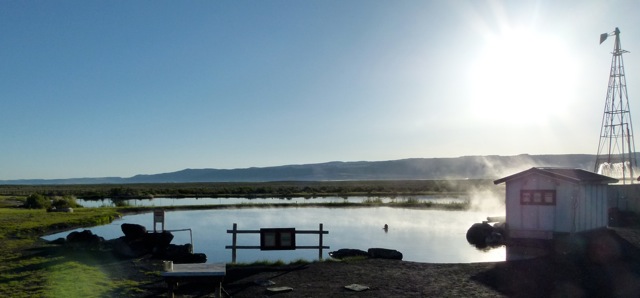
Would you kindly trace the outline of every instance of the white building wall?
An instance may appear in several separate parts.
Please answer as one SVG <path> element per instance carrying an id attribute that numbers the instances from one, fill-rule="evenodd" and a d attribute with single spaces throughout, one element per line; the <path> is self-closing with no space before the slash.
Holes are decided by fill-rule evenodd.
<path id="1" fill-rule="evenodd" d="M 596 188 L 592 186 L 587 185 L 585 188 L 585 213 L 583 219 L 584 223 L 582 227 L 582 231 L 590 230 L 596 228 L 597 216 L 597 197 L 598 197 Z"/>
<path id="2" fill-rule="evenodd" d="M 552 179 L 544 176 L 533 175 L 519 179 L 506 182 L 506 219 L 507 227 L 512 236 L 537 238 L 546 237 L 552 232 L 569 233 L 586 231 L 606 227 L 608 223 L 608 185 L 602 184 L 577 184 L 562 180 Z M 555 206 L 541 205 L 520 205 L 520 193 L 522 189 L 533 190 L 552 189 L 556 191 L 556 202 Z"/>
<path id="3" fill-rule="evenodd" d="M 558 183 L 554 180 L 543 176 L 532 175 L 532 176 L 507 182 L 506 191 L 506 218 L 507 226 L 512 235 L 516 235 L 524 237 L 543 238 L 549 237 L 549 232 L 554 230 L 557 221 L 555 209 L 555 206 L 537 205 L 522 205 L 520 202 L 520 191 L 524 189 L 530 190 L 543 189 L 553 189 L 557 190 Z"/>
<path id="4" fill-rule="evenodd" d="M 575 184 L 563 181 L 560 181 L 556 189 L 555 224 L 553 231 L 556 232 L 571 232 L 572 225 L 573 221 L 572 222 L 573 217 L 571 216 L 572 210 L 572 197 L 577 193 L 578 189 Z"/>
<path id="5" fill-rule="evenodd" d="M 515 181 L 506 184 L 506 194 L 505 209 L 506 207 L 505 219 L 509 229 L 522 229 L 522 215 L 520 211 L 519 204 L 519 200 L 521 185 L 520 181 Z"/>
<path id="6" fill-rule="evenodd" d="M 600 184 L 598 194 L 599 192 L 599 207 L 603 210 L 601 214 L 600 213 L 600 218 L 599 227 L 607 227 L 609 222 L 609 207 L 608 203 L 609 201 L 608 195 L 609 197 L 608 185 L 601 185 Z"/>
<path id="7" fill-rule="evenodd" d="M 577 202 L 575 210 L 576 215 L 575 220 L 575 232 L 579 232 L 583 231 L 588 230 L 591 225 L 593 210 L 593 206 L 594 200 L 593 201 L 594 194 L 594 188 L 587 185 L 583 187 L 581 198 Z"/>
<path id="8" fill-rule="evenodd" d="M 577 231 L 584 231 L 606 227 L 608 222 L 607 185 L 584 185 L 584 194 L 585 198 L 583 202 L 581 202 L 580 215 L 580 220 Z"/>
<path id="9" fill-rule="evenodd" d="M 595 186 L 597 195 L 595 204 L 594 205 L 596 210 L 596 214 L 594 216 L 595 220 L 593 229 L 600 228 L 608 226 L 607 225 L 605 220 L 607 216 L 608 212 L 607 207 L 606 209 L 607 204 L 606 189 L 601 186 Z"/>

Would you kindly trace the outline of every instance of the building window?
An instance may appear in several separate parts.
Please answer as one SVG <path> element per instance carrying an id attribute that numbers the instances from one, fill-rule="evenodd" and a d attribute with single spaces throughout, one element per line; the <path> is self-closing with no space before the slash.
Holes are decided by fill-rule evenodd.
<path id="1" fill-rule="evenodd" d="M 520 201 L 522 205 L 556 205 L 556 190 L 521 190 Z"/>

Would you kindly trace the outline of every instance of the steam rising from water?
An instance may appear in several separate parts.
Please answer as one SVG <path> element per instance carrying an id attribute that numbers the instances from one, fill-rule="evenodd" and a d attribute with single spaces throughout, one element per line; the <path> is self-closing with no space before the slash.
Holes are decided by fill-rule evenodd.
<path id="1" fill-rule="evenodd" d="M 619 179 L 625 178 L 629 178 L 634 179 L 631 176 L 631 164 L 627 161 L 623 162 L 625 163 L 619 162 L 621 163 L 609 163 L 605 162 L 599 165 L 597 173 L 603 175 Z M 633 168 L 634 172 L 638 174 L 637 169 Z"/>
<path id="2" fill-rule="evenodd" d="M 469 200 L 470 210 L 480 212 L 489 216 L 505 216 L 505 195 L 503 186 L 497 186 L 493 189 L 486 188 L 482 189 L 477 189 L 469 193 Z"/>
<path id="3" fill-rule="evenodd" d="M 543 165 L 541 160 L 535 160 L 529 155 L 524 154 L 510 157 L 488 156 L 482 156 L 478 158 L 481 165 L 485 170 L 488 175 L 495 178 L 499 178 L 514 174 L 528 169 L 534 167 Z"/>

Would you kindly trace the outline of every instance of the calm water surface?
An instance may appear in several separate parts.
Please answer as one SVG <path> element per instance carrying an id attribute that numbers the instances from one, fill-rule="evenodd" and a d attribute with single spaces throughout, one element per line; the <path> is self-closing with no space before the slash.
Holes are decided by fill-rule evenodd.
<path id="1" fill-rule="evenodd" d="M 181 211 L 165 212 L 165 230 L 190 228 L 193 232 L 194 252 L 206 254 L 209 262 L 231 262 L 231 249 L 225 249 L 225 245 L 231 245 L 231 235 L 225 231 L 232 229 L 233 223 L 238 223 L 238 230 L 256 230 L 262 228 L 295 228 L 299 230 L 318 230 L 319 224 L 323 222 L 323 229 L 330 232 L 324 236 L 324 244 L 331 248 L 323 251 L 323 258 L 329 258 L 328 252 L 344 248 L 351 248 L 365 250 L 375 247 L 395 249 L 402 252 L 406 261 L 437 263 L 456 263 L 504 261 L 506 252 L 504 247 L 495 248 L 488 251 L 481 251 L 468 244 L 465 238 L 466 231 L 472 224 L 484 220 L 488 214 L 469 211 L 451 211 L 379 207 L 337 208 L 313 207 L 291 207 L 287 208 L 254 208 L 211 210 Z M 238 250 L 237 262 L 251 262 L 261 260 L 276 260 L 291 261 L 299 259 L 314 260 L 318 258 L 318 250 L 307 249 L 303 250 L 283 251 Z M 112 239 L 123 236 L 120 226 L 123 222 L 140 224 L 153 231 L 153 213 L 146 213 L 126 216 L 108 225 L 91 228 L 92 232 L 106 239 Z M 260 245 L 259 234 L 238 234 L 238 245 Z M 296 236 L 296 245 L 318 245 L 318 235 L 300 234 Z M 189 232 L 175 232 L 172 244 L 184 244 L 190 242 Z M 43 237 L 48 240 L 65 237 L 69 232 Z M 386 233 L 382 228 L 386 223 L 390 227 Z"/>
<path id="2" fill-rule="evenodd" d="M 394 201 L 401 202 L 409 198 L 423 202 L 454 203 L 461 203 L 465 202 L 465 198 L 459 197 L 437 196 L 418 196 L 398 197 L 394 198 L 388 197 L 377 197 L 355 196 L 346 198 L 333 196 L 328 197 L 307 198 L 303 197 L 281 198 L 247 198 L 241 197 L 219 198 L 196 198 L 192 197 L 182 198 L 162 198 L 122 200 L 123 203 L 130 206 L 144 206 L 148 207 L 153 206 L 162 207 L 166 206 L 209 205 L 224 205 L 247 204 L 282 204 L 287 203 L 294 204 L 317 203 L 326 203 L 330 202 L 337 203 L 347 202 L 354 203 L 361 203 L 368 200 L 378 199 L 385 203 L 389 203 Z M 77 203 L 85 207 L 90 207 L 115 206 L 111 199 L 93 200 L 76 199 Z"/>

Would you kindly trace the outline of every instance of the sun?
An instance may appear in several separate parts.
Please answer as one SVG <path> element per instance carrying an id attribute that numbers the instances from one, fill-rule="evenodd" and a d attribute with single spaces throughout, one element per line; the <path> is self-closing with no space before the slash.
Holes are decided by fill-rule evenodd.
<path id="1" fill-rule="evenodd" d="M 505 123 L 538 124 L 546 122 L 551 117 L 564 116 L 572 99 L 576 66 L 569 52 L 562 41 L 547 35 L 542 35 L 526 28 L 516 28 L 503 31 L 499 34 L 488 35 L 484 46 L 470 70 L 470 85 L 471 111 L 476 118 Z"/>

